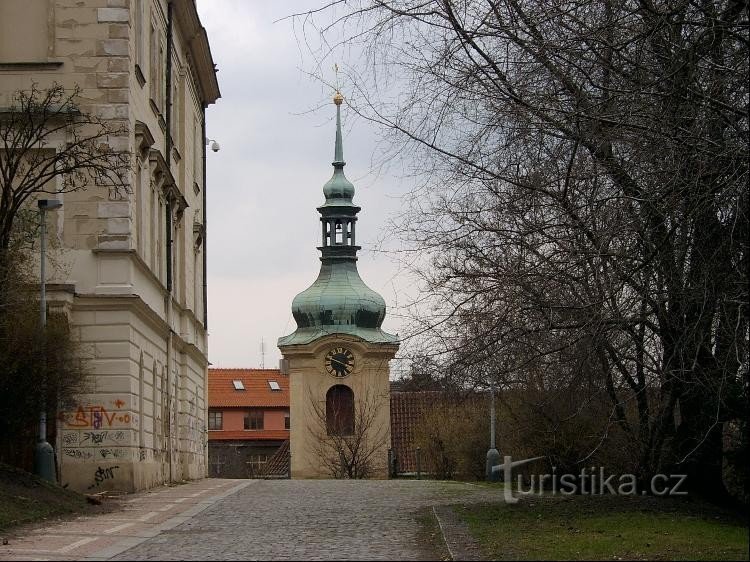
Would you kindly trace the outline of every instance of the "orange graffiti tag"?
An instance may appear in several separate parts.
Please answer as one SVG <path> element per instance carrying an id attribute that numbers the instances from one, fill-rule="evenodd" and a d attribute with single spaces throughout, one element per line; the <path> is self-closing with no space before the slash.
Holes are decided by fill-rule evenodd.
<path id="1" fill-rule="evenodd" d="M 109 413 L 103 406 L 90 406 L 87 410 L 80 406 L 77 409 L 74 419 L 66 424 L 72 427 L 91 427 L 98 429 L 105 426 L 110 428 L 114 420 L 117 419 L 126 423 L 130 421 L 130 416 L 127 414 L 118 418 L 116 413 Z"/>

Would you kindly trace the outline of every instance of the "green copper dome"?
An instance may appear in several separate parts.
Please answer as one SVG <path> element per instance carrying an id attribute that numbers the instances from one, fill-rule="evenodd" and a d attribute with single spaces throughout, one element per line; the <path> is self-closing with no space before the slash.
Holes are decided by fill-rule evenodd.
<path id="1" fill-rule="evenodd" d="M 354 187 L 345 176 L 343 170 L 344 166 L 340 116 L 340 104 L 343 99 L 338 93 L 334 100 L 337 106 L 337 119 L 334 167 L 334 175 L 324 186 L 325 203 L 319 209 L 322 228 L 321 267 L 318 277 L 310 287 L 296 296 L 292 304 L 292 312 L 297 324 L 297 331 L 279 339 L 278 346 L 303 345 L 329 334 L 343 334 L 352 335 L 372 343 L 397 343 L 397 337 L 382 331 L 381 326 L 386 314 L 386 306 L 383 297 L 368 287 L 360 277 L 356 265 L 358 248 L 355 244 L 355 229 L 359 208 L 353 203 Z"/>
<path id="2" fill-rule="evenodd" d="M 354 185 L 345 177 L 342 164 L 341 168 L 335 168 L 333 176 L 325 185 L 323 190 L 326 200 L 325 206 L 353 205 L 352 199 L 354 194 Z M 336 166 L 336 161 L 333 166 Z"/>

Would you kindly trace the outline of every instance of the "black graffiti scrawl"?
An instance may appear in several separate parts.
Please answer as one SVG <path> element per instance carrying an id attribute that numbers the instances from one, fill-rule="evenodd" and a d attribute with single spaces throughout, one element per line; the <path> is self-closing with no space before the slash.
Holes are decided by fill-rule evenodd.
<path id="1" fill-rule="evenodd" d="M 115 466 L 107 467 L 106 468 L 98 467 L 94 475 L 94 483 L 87 489 L 92 489 L 100 486 L 103 481 L 114 478 L 114 470 L 121 468 L 115 464 Z"/>

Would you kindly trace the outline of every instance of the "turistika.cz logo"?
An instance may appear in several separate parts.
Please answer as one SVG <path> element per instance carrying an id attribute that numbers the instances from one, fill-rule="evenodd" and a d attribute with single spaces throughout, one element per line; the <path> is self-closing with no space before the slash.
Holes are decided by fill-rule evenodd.
<path id="1" fill-rule="evenodd" d="M 681 490 L 687 476 L 683 474 L 656 474 L 645 485 L 639 482 L 637 476 L 632 474 L 606 474 L 604 467 L 584 467 L 579 474 L 557 474 L 557 467 L 552 467 L 552 473 L 530 475 L 529 483 L 525 486 L 523 475 L 517 474 L 517 493 L 525 495 L 546 493 L 568 495 L 633 495 L 678 496 L 687 495 L 687 491 Z M 507 503 L 516 503 L 519 499 L 513 496 L 512 477 L 512 469 L 545 458 L 539 457 L 517 461 L 513 461 L 511 456 L 505 456 L 503 464 L 493 467 L 493 471 L 503 473 L 505 483 L 504 494 Z"/>

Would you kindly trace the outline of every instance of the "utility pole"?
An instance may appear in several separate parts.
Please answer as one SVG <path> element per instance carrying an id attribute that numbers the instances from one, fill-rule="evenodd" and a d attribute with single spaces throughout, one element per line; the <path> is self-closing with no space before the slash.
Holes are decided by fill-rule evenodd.
<path id="1" fill-rule="evenodd" d="M 492 381 L 490 388 L 490 447 L 486 456 L 486 480 L 490 482 L 497 482 L 500 478 L 500 474 L 492 470 L 494 466 L 501 464 L 500 461 L 500 454 L 496 447 L 496 421 L 495 398 L 495 390 L 494 381 Z"/>
<path id="2" fill-rule="evenodd" d="M 58 200 L 38 200 L 41 225 L 40 234 L 41 238 L 40 243 L 40 331 L 43 353 L 44 370 L 42 374 L 42 400 L 39 424 L 39 434 L 34 453 L 34 474 L 50 482 L 56 482 L 56 472 L 54 458 L 54 450 L 51 444 L 47 442 L 47 433 L 46 394 L 47 387 L 46 380 L 46 342 L 45 344 L 47 319 L 46 310 L 46 211 L 60 208 L 63 204 Z"/>

